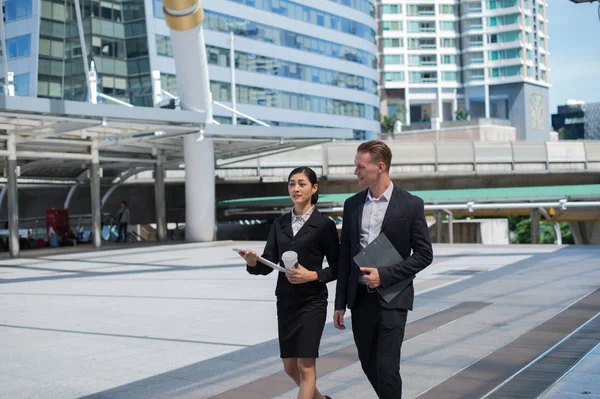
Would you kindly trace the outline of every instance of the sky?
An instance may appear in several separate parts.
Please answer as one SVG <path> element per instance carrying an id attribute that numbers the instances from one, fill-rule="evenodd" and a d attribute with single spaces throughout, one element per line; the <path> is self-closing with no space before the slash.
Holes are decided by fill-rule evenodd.
<path id="1" fill-rule="evenodd" d="M 600 102 L 600 20 L 598 12 L 599 3 L 574 4 L 569 0 L 548 0 L 547 14 L 549 39 L 548 43 L 550 55 L 548 59 L 550 68 L 549 79 L 552 86 L 549 93 L 551 114 L 556 113 L 558 105 L 564 105 L 568 99 L 581 100 L 587 102 Z"/>

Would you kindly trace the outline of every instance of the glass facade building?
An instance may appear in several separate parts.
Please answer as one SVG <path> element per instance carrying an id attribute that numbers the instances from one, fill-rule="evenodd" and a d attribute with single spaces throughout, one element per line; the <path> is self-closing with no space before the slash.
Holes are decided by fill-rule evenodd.
<path id="1" fill-rule="evenodd" d="M 203 2 L 205 14 L 204 29 L 213 99 L 226 103 L 231 101 L 230 57 L 230 33 L 235 34 L 235 61 L 238 110 L 279 126 L 311 126 L 352 128 L 358 138 L 370 136 L 379 129 L 379 106 L 377 76 L 376 8 L 374 0 L 330 0 L 305 2 L 286 0 L 211 0 Z M 160 70 L 163 89 L 177 95 L 175 65 L 170 40 L 170 31 L 165 22 L 161 2 L 157 0 L 80 0 L 83 26 L 88 59 L 93 62 L 98 74 L 98 86 L 103 93 L 137 106 L 153 106 L 151 71 Z M 16 94 L 83 101 L 88 97 L 73 0 L 7 0 L 5 4 L 9 70 L 15 71 Z M 215 118 L 225 123 L 231 120 L 231 113 L 215 107 Z"/>

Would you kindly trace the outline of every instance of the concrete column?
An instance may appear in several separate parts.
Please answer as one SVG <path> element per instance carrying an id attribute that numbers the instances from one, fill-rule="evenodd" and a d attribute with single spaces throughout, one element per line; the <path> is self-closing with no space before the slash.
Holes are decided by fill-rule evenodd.
<path id="1" fill-rule="evenodd" d="M 163 1 L 165 20 L 170 29 L 171 42 L 173 50 L 180 102 L 182 110 L 189 110 L 203 113 L 205 123 L 213 123 L 212 107 L 212 101 L 203 29 L 202 30 L 203 12 L 200 4 L 197 0 L 187 1 Z M 215 185 L 213 141 L 209 139 L 197 141 L 195 135 L 186 135 L 184 139 L 184 158 L 186 174 L 186 241 L 213 241 L 215 236 Z"/>
<path id="2" fill-rule="evenodd" d="M 436 209 L 435 214 L 435 219 L 436 221 L 435 225 L 436 227 L 437 243 L 441 243 L 443 242 L 442 238 L 443 232 L 443 216 L 442 211 Z"/>
<path id="3" fill-rule="evenodd" d="M 155 198 L 156 226 L 157 224 L 157 240 L 161 241 L 165 240 L 167 235 L 166 216 L 165 191 L 164 172 L 164 164 L 165 158 L 163 154 L 159 153 L 158 156 L 158 161 L 155 165 L 154 172 L 154 178 L 155 182 L 154 186 Z"/>
<path id="4" fill-rule="evenodd" d="M 9 152 L 7 167 L 7 178 L 8 210 L 8 218 L 9 230 L 8 243 L 11 257 L 18 257 L 20 253 L 19 239 L 18 200 L 17 167 L 16 148 L 17 134 L 14 132 L 8 132 L 7 148 Z"/>
<path id="5" fill-rule="evenodd" d="M 405 99 L 404 103 L 405 107 L 405 123 L 408 127 L 411 123 L 410 107 L 409 90 L 408 88 L 405 88 Z"/>
<path id="6" fill-rule="evenodd" d="M 490 119 L 490 99 L 489 90 L 489 86 L 487 83 L 484 85 L 485 97 L 485 117 L 486 119 Z"/>
<path id="7" fill-rule="evenodd" d="M 329 174 L 329 161 L 328 148 L 328 144 L 322 144 L 321 146 L 322 160 L 322 176 L 326 178 Z"/>
<path id="8" fill-rule="evenodd" d="M 465 108 L 469 113 L 469 119 L 471 118 L 470 99 L 469 95 L 468 94 L 466 89 L 465 92 Z"/>
<path id="9" fill-rule="evenodd" d="M 186 241 L 195 242 L 214 241 L 216 227 L 215 220 L 215 186 L 213 140 L 207 138 L 197 142 L 195 135 L 186 135 L 184 139 L 184 154 L 186 177 L 185 185 L 186 197 Z"/>
<path id="10" fill-rule="evenodd" d="M 531 243 L 534 244 L 539 244 L 540 242 L 539 227 L 541 226 L 539 225 L 540 219 L 540 214 L 538 209 L 532 209 L 531 212 Z"/>
<path id="11" fill-rule="evenodd" d="M 98 139 L 93 139 L 91 148 L 92 162 L 90 166 L 91 211 L 92 219 L 92 235 L 94 248 L 99 248 L 101 245 L 101 221 L 100 206 L 101 202 L 100 181 L 99 152 L 98 154 Z"/>
<path id="12" fill-rule="evenodd" d="M 453 236 L 453 213 L 450 211 L 446 211 L 448 215 L 448 243 L 452 244 L 454 243 Z"/>
<path id="13" fill-rule="evenodd" d="M 437 103 L 438 113 L 438 117 L 441 122 L 443 122 L 444 118 L 442 92 L 442 90 L 440 86 L 438 86 L 437 89 Z"/>
<path id="14" fill-rule="evenodd" d="M 456 120 L 456 112 L 458 109 L 458 104 L 457 91 L 455 88 L 454 93 L 454 94 L 452 106 L 452 118 L 451 118 L 453 121 Z"/>

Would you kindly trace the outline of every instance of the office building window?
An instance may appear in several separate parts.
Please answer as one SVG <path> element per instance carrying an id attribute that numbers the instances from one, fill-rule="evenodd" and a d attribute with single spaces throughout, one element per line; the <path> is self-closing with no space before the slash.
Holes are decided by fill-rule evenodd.
<path id="1" fill-rule="evenodd" d="M 387 38 L 383 39 L 383 44 L 384 48 L 402 48 L 403 46 L 403 39 L 401 38 Z"/>
<path id="2" fill-rule="evenodd" d="M 237 99 L 238 103 L 271 107 L 302 111 L 355 117 L 375 120 L 378 116 L 375 107 L 368 105 L 318 96 L 314 96 L 249 86 L 237 85 Z M 231 88 L 230 84 L 225 82 L 211 81 L 210 86 L 213 99 L 219 101 L 231 101 Z M 174 75 L 161 74 L 162 87 L 166 87 L 166 90 L 172 93 L 176 92 L 176 83 Z"/>
<path id="3" fill-rule="evenodd" d="M 166 36 L 158 35 L 156 35 L 156 42 L 157 54 L 160 55 L 169 57 L 173 57 L 173 51 L 172 49 L 170 37 Z"/>
<path id="4" fill-rule="evenodd" d="M 386 72 L 384 75 L 384 80 L 387 82 L 403 82 L 405 81 L 405 77 L 404 72 Z"/>
<path id="5" fill-rule="evenodd" d="M 29 86 L 30 82 L 30 73 L 25 73 L 23 74 L 18 74 L 14 76 L 15 95 L 20 96 L 29 96 L 30 92 Z"/>
<path id="6" fill-rule="evenodd" d="M 442 55 L 442 64 L 457 64 L 457 56 L 455 55 Z"/>
<path id="7" fill-rule="evenodd" d="M 402 55 L 384 55 L 384 65 L 395 65 L 404 64 L 404 56 Z"/>
<path id="8" fill-rule="evenodd" d="M 383 21 L 383 22 L 382 26 L 384 31 L 402 31 L 403 25 L 402 27 L 402 22 L 398 21 Z"/>
<path id="9" fill-rule="evenodd" d="M 57 3 L 59 2 L 52 2 L 44 0 L 41 3 L 41 14 L 42 18 L 63 22 L 66 21 L 67 15 L 66 8 L 63 2 Z"/>
<path id="10" fill-rule="evenodd" d="M 6 0 L 4 4 L 5 10 L 5 18 L 6 22 L 8 22 L 20 19 L 31 17 L 32 13 L 32 0 Z"/>
<path id="11" fill-rule="evenodd" d="M 488 55 L 489 56 L 489 60 L 493 61 L 500 60 L 505 60 L 510 59 L 521 58 L 521 50 L 520 48 L 516 48 L 514 49 L 510 49 L 498 51 L 490 51 Z"/>
<path id="12" fill-rule="evenodd" d="M 332 14 L 298 3 L 286 0 L 230 0 L 230 1 L 277 14 L 290 18 L 346 33 L 374 42 L 376 33 L 372 28 L 362 23 Z M 159 0 L 154 0 L 154 12 L 156 17 L 161 18 L 165 18 L 162 9 L 162 2 Z M 345 0 L 344 3 L 349 3 Z"/>
<path id="13" fill-rule="evenodd" d="M 508 77 L 521 75 L 521 66 L 506 66 L 508 67 L 495 68 L 491 68 L 490 71 L 490 77 L 494 78 L 495 77 Z"/>
<path id="14" fill-rule="evenodd" d="M 373 94 L 377 94 L 377 83 L 373 80 L 365 77 L 307 65 L 284 60 L 236 51 L 235 56 L 236 69 L 257 73 L 295 79 L 310 82 L 363 91 Z M 208 64 L 229 68 L 229 49 L 212 46 L 206 46 Z M 172 56 L 171 42 L 169 37 L 157 35 L 157 53 L 161 55 Z"/>
<path id="15" fill-rule="evenodd" d="M 517 41 L 520 39 L 520 31 L 509 31 L 511 32 L 507 32 L 496 34 L 492 34 L 488 35 L 488 43 L 504 43 L 508 42 Z"/>
<path id="16" fill-rule="evenodd" d="M 324 55 L 335 58 L 363 64 L 375 68 L 377 67 L 375 55 L 365 51 L 352 47 L 343 45 L 281 29 L 217 13 L 206 11 L 204 26 L 207 29 L 223 32 L 233 32 L 238 36 L 269 43 L 276 45 Z"/>
<path id="17" fill-rule="evenodd" d="M 6 39 L 7 54 L 9 60 L 10 59 L 22 57 L 26 57 L 30 56 L 31 44 L 31 34 L 24 35 Z"/>
<path id="18" fill-rule="evenodd" d="M 444 81 L 456 81 L 457 79 L 457 72 L 444 71 L 442 75 L 443 82 Z"/>
<path id="19" fill-rule="evenodd" d="M 456 31 L 456 26 L 455 22 L 451 21 L 440 21 L 440 30 L 445 31 Z"/>
<path id="20" fill-rule="evenodd" d="M 382 13 L 385 14 L 402 14 L 402 5 L 398 4 L 392 4 L 394 5 L 386 4 L 382 6 Z"/>
<path id="21" fill-rule="evenodd" d="M 488 8 L 491 9 L 503 8 L 514 7 L 518 5 L 518 0 L 488 0 Z M 525 4 L 527 7 L 527 4 L 528 0 L 525 0 Z"/>
<path id="22" fill-rule="evenodd" d="M 456 14 L 456 9 L 455 5 L 439 5 L 439 13 L 442 14 Z"/>
<path id="23" fill-rule="evenodd" d="M 443 48 L 456 48 L 456 39 L 452 38 L 440 38 L 440 46 Z"/>

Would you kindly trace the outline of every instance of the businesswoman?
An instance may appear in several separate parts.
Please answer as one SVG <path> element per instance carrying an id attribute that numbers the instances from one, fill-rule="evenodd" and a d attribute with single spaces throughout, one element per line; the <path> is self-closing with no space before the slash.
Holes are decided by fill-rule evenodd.
<path id="1" fill-rule="evenodd" d="M 285 371 L 299 387 L 298 399 L 331 399 L 319 392 L 316 387 L 316 359 L 319 355 L 319 347 L 326 318 L 328 293 L 326 283 L 336 279 L 339 253 L 339 242 L 335 222 L 324 216 L 315 208 L 318 198 L 317 176 L 313 170 L 307 167 L 293 169 L 288 178 L 288 190 L 294 206 L 290 212 L 276 219 L 271 228 L 262 256 L 276 264 L 280 262 L 282 254 L 287 251 L 295 251 L 298 255 L 298 268 L 279 273 L 276 287 L 278 328 L 280 352 Z M 248 273 L 256 275 L 266 275 L 272 272 L 272 268 L 257 262 L 258 254 L 247 249 L 238 253 L 246 260 Z M 323 269 L 322 264 L 326 256 L 329 266 Z"/>

